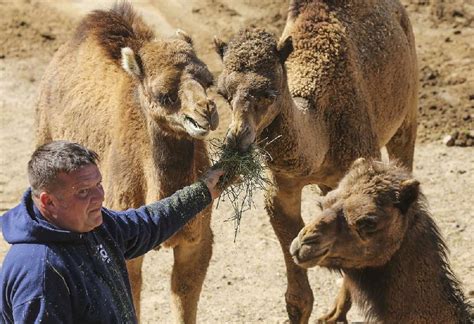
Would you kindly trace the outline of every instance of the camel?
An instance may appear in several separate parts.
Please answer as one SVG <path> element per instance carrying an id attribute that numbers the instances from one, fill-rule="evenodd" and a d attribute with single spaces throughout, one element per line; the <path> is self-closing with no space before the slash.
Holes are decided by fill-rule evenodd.
<path id="1" fill-rule="evenodd" d="M 106 194 L 105 203 L 108 208 L 119 210 L 138 207 L 168 196 L 181 188 L 194 182 L 210 165 L 204 140 L 208 134 L 218 126 L 218 116 L 215 103 L 206 92 L 213 82 L 213 78 L 206 65 L 196 56 L 190 36 L 182 31 L 177 31 L 178 37 L 166 39 L 155 38 L 154 33 L 134 11 L 130 4 L 122 3 L 107 11 L 94 11 L 82 20 L 71 40 L 60 48 L 54 56 L 43 77 L 36 109 L 37 119 L 37 145 L 57 139 L 65 139 L 78 142 L 98 152 L 102 159 L 100 165 L 103 175 L 103 183 Z M 194 323 L 196 319 L 197 304 L 212 252 L 213 235 L 210 226 L 211 208 L 210 206 L 162 245 L 174 250 L 174 262 L 171 279 L 171 292 L 174 315 L 178 322 Z M 128 263 L 129 276 L 132 284 L 133 297 L 138 317 L 142 278 L 141 269 L 143 258 L 139 257 Z"/>
<path id="2" fill-rule="evenodd" d="M 264 146 L 271 158 L 268 162 L 272 183 L 266 194 L 266 208 L 284 254 L 288 283 L 285 297 L 290 321 L 297 323 L 307 323 L 310 316 L 314 299 L 305 270 L 295 264 L 289 252 L 289 245 L 304 225 L 301 215 L 301 193 L 304 186 L 317 183 L 324 194 L 337 185 L 354 160 L 360 157 L 380 157 L 380 149 L 386 146 L 390 159 L 397 158 L 408 168 L 412 168 L 416 133 L 418 76 L 414 37 L 406 11 L 398 1 L 375 1 L 291 0 L 286 26 L 278 43 L 270 33 L 258 28 L 244 28 L 227 42 L 214 38 L 214 45 L 223 62 L 223 70 L 218 79 L 217 90 L 231 105 L 232 117 L 227 136 L 228 143 L 240 151 L 246 151 L 252 144 Z M 337 305 L 337 311 L 333 318 L 343 320 L 345 305 Z"/>
<path id="3" fill-rule="evenodd" d="M 303 228 L 291 244 L 291 253 L 296 263 L 305 268 L 319 266 L 344 272 L 344 279 L 352 297 L 366 312 L 369 322 L 394 323 L 471 323 L 472 306 L 468 303 L 447 260 L 447 248 L 431 215 L 427 208 L 427 203 L 419 187 L 419 182 L 413 178 L 408 170 L 399 166 L 395 163 L 382 163 L 361 158 L 356 160 L 348 173 L 341 181 L 336 190 L 331 191 L 324 199 L 321 204 L 322 211 L 319 217 Z"/>

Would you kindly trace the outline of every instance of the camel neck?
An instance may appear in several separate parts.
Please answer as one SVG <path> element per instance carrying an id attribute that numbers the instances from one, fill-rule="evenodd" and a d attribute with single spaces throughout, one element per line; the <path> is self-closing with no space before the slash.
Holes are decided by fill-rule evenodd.
<path id="1" fill-rule="evenodd" d="M 159 179 L 159 187 L 162 196 L 167 196 L 187 185 L 191 184 L 194 180 L 194 162 L 196 145 L 194 139 L 177 138 L 160 130 L 158 127 L 154 126 L 150 130 L 151 147 L 153 148 L 152 155 L 152 162 L 154 166 L 153 170 L 158 170 L 157 179 Z"/>
<path id="2" fill-rule="evenodd" d="M 422 319 L 434 322 L 461 323 L 468 313 L 462 292 L 446 260 L 446 248 L 438 233 L 436 226 L 430 217 L 422 212 L 413 216 L 414 220 L 407 233 L 400 248 L 385 266 L 378 268 L 368 268 L 360 270 L 349 270 L 345 271 L 353 297 L 361 307 L 367 309 L 369 316 L 388 323 L 403 322 L 416 322 Z"/>

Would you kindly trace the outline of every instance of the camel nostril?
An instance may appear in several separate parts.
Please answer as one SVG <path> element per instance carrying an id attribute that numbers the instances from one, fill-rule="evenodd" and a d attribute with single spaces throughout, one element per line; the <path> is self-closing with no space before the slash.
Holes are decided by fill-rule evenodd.
<path id="1" fill-rule="evenodd" d="M 301 239 L 301 244 L 315 244 L 315 245 L 320 243 L 320 236 L 318 235 L 311 235 L 309 236 L 303 236 Z"/>
<path id="2" fill-rule="evenodd" d="M 216 108 L 210 112 L 208 119 L 211 131 L 212 130 L 218 129 L 217 128 L 219 124 L 219 115 Z"/>
<path id="3" fill-rule="evenodd" d="M 290 254 L 294 257 L 296 257 L 298 254 L 299 249 L 301 248 L 301 244 L 299 239 L 297 238 L 295 238 L 292 242 L 290 246 Z"/>

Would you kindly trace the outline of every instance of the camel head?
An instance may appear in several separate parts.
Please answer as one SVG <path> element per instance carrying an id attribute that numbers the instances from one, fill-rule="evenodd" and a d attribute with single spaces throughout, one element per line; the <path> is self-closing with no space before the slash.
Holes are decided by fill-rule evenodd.
<path id="1" fill-rule="evenodd" d="M 193 48 L 191 38 L 182 31 L 177 31 L 177 39 L 155 40 L 144 43 L 136 53 L 129 47 L 122 47 L 121 52 L 121 66 L 136 82 L 140 104 L 144 111 L 158 126 L 162 131 L 177 137 L 188 137 L 202 139 L 218 126 L 218 115 L 215 103 L 208 95 L 206 91 L 213 84 L 213 77 L 205 64 L 197 58 Z"/>
<path id="2" fill-rule="evenodd" d="M 216 49 L 223 62 L 223 70 L 218 79 L 217 90 L 228 102 L 232 110 L 232 121 L 229 127 L 227 138 L 228 143 L 236 147 L 241 151 L 246 151 L 259 135 L 275 118 L 280 113 L 279 96 L 286 80 L 284 63 L 292 48 L 290 38 L 279 47 L 274 37 L 266 31 L 259 29 L 243 29 L 226 44 L 215 37 L 214 41 Z"/>
<path id="3" fill-rule="evenodd" d="M 350 171 L 341 181 L 338 188 L 328 194 L 321 203 L 321 213 L 315 220 L 304 227 L 293 241 L 290 248 L 295 263 L 306 268 L 312 267 L 317 265 L 335 269 L 357 269 L 382 266 L 388 262 L 400 246 L 408 227 L 412 206 L 418 198 L 419 192 L 419 182 L 411 178 L 410 174 L 403 169 L 392 164 L 370 161 L 361 158 L 355 161 Z"/>

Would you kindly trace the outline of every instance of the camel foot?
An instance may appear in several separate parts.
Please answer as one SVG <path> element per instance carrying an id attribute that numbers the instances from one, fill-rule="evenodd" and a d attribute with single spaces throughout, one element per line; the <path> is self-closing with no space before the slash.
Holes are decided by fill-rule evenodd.
<path id="1" fill-rule="evenodd" d="M 337 324 L 342 323 L 347 324 L 348 322 L 346 317 L 346 313 L 341 312 L 341 310 L 336 307 L 335 306 L 333 310 L 332 311 L 325 315 L 319 318 L 317 323 L 320 324 Z"/>

